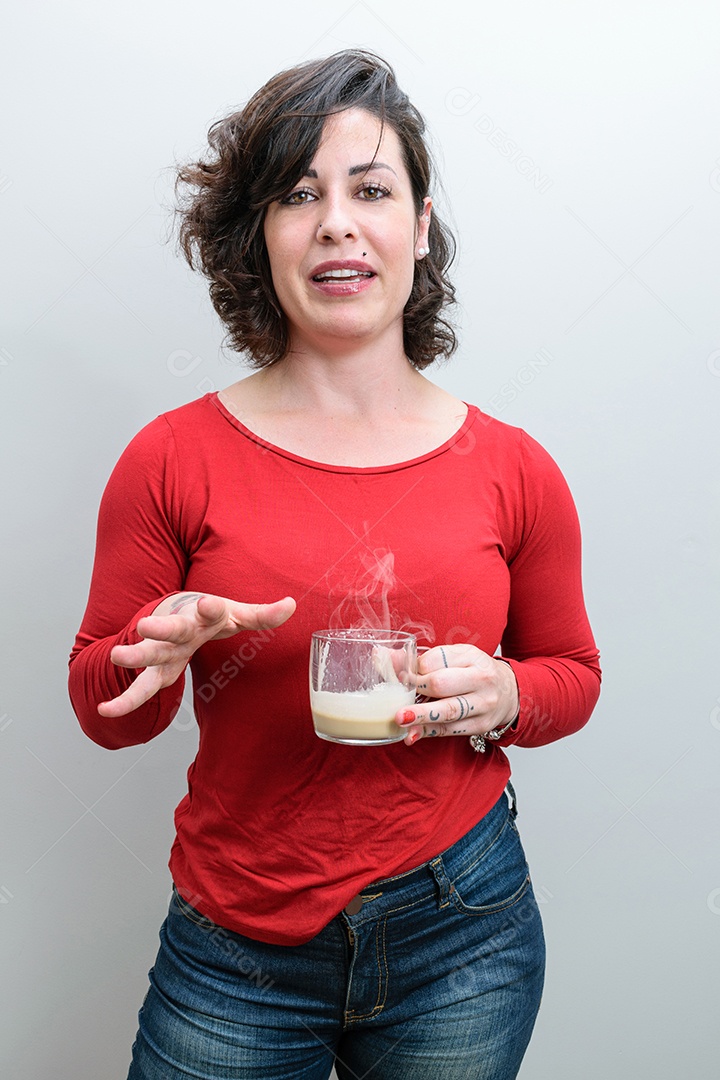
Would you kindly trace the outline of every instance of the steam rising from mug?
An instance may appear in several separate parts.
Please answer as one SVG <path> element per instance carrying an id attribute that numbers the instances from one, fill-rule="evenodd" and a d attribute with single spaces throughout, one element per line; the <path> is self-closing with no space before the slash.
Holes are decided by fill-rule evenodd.
<path id="1" fill-rule="evenodd" d="M 414 634 L 431 645 L 436 638 L 432 623 L 415 621 L 409 613 L 398 610 L 397 606 L 391 604 L 391 594 L 408 593 L 409 589 L 395 573 L 395 555 L 389 549 L 377 548 L 372 550 L 362 549 L 359 554 L 362 567 L 353 580 L 328 589 L 331 597 L 343 592 L 343 597 L 332 612 L 328 624 L 331 629 L 349 628 L 356 629 L 395 629 Z"/>

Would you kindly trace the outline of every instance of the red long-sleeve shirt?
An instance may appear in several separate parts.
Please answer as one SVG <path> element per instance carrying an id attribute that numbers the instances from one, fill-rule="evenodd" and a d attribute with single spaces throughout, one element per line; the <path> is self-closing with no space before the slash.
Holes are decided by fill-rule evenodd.
<path id="1" fill-rule="evenodd" d="M 164 596 L 186 589 L 256 603 L 293 595 L 299 604 L 293 618 L 275 630 L 249 632 L 203 645 L 190 662 L 200 737 L 197 757 L 188 772 L 189 791 L 178 807 L 170 867 L 178 888 L 204 914 L 224 927 L 263 941 L 296 945 L 314 936 L 367 882 L 409 870 L 456 842 L 487 812 L 502 792 L 511 770 L 500 745 L 475 754 L 464 736 L 422 740 L 414 746 L 356 747 L 330 743 L 315 737 L 309 708 L 308 658 L 312 630 L 366 622 L 414 630 L 423 645 L 468 642 L 493 655 L 500 645 L 518 680 L 521 705 L 518 726 L 501 741 L 533 747 L 576 731 L 587 721 L 599 693 L 598 656 L 585 613 L 580 576 L 580 535 L 573 502 L 561 473 L 547 453 L 521 430 L 491 419 L 472 406 L 459 433 L 436 450 L 409 462 L 365 469 L 313 463 L 270 445 L 243 427 L 212 394 L 156 419 L 136 436 L 115 468 L 102 500 L 89 604 L 71 656 L 70 695 L 82 727 L 93 740 L 110 749 L 145 742 L 169 726 L 182 698 L 182 679 L 128 716 L 110 720 L 97 714 L 97 704 L 124 691 L 134 676 L 108 660 L 113 645 L 139 642 L 136 625 Z"/>

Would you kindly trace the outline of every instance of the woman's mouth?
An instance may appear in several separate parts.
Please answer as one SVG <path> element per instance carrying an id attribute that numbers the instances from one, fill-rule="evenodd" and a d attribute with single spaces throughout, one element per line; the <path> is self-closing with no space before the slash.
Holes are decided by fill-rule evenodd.
<path id="1" fill-rule="evenodd" d="M 334 260 L 319 264 L 311 271 L 310 280 L 314 288 L 324 295 L 330 297 L 344 297 L 356 295 L 368 288 L 376 276 L 375 272 L 368 263 L 357 260 Z"/>
<path id="2" fill-rule="evenodd" d="M 319 282 L 330 281 L 358 281 L 364 278 L 369 278 L 374 276 L 372 272 L 368 271 L 360 271 L 352 269 L 335 269 L 322 272 L 313 276 L 313 281 Z"/>

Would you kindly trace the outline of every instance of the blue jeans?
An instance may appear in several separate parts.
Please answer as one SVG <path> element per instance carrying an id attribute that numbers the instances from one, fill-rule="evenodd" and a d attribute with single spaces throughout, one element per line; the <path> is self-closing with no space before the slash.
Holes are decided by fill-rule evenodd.
<path id="1" fill-rule="evenodd" d="M 340 913 L 314 938 L 301 946 L 279 946 L 256 941 L 216 926 L 175 893 L 160 934 L 161 945 L 143 1007 L 128 1080 L 327 1080 L 334 1065 L 341 1080 L 511 1080 L 517 1075 L 540 1004 L 544 970 L 544 941 L 540 917 L 516 827 L 514 793 L 511 806 L 504 796 L 466 836 L 435 858 L 410 872 L 367 885 L 357 914 Z"/>

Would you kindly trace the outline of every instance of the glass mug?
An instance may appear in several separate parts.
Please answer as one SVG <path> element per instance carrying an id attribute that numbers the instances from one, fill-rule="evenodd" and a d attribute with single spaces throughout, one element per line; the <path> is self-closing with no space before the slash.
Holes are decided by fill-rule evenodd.
<path id="1" fill-rule="evenodd" d="M 310 701 L 315 731 L 320 738 L 342 744 L 371 746 L 403 741 L 407 733 L 393 720 L 397 712 L 414 704 L 416 699 L 417 661 L 417 644 L 415 635 L 401 631 L 366 629 L 317 630 L 312 636 L 310 659 Z"/>

